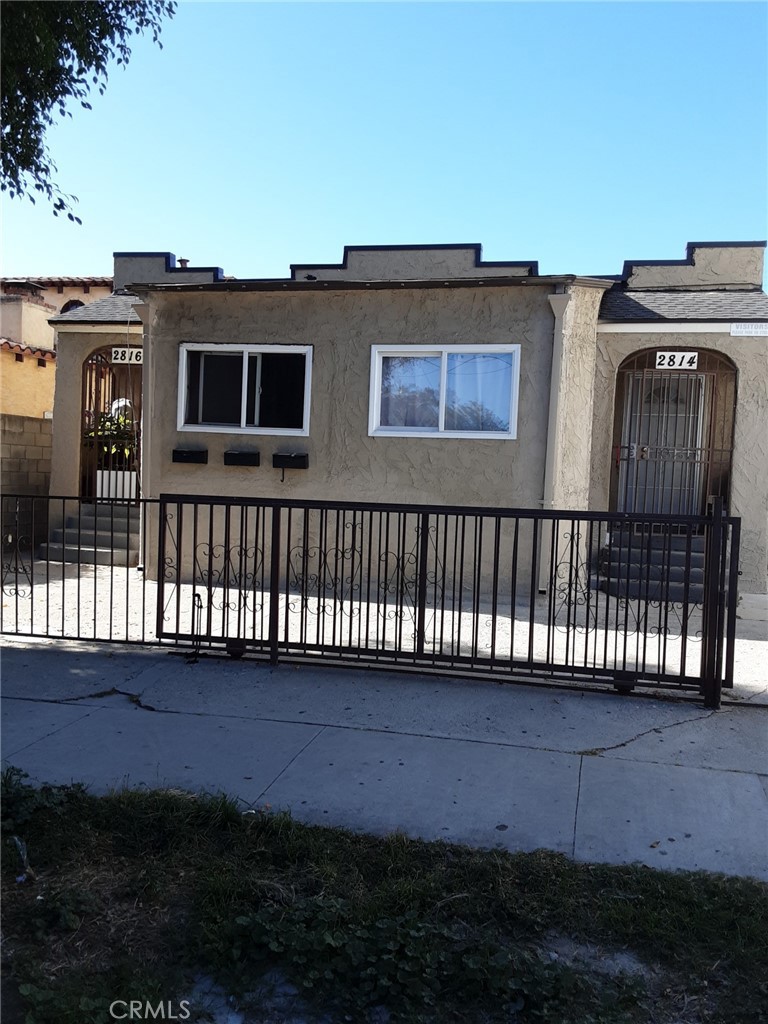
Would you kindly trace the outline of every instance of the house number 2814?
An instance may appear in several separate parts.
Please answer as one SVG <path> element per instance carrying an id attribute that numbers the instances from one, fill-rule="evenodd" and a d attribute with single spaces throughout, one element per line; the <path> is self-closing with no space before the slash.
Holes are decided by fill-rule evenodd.
<path id="1" fill-rule="evenodd" d="M 697 369 L 698 357 L 698 352 L 656 352 L 655 367 L 667 369 Z"/>

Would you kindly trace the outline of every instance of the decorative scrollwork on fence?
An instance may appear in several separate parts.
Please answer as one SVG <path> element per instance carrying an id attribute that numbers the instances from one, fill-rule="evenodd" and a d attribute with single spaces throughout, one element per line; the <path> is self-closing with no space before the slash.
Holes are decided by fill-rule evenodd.
<path id="1" fill-rule="evenodd" d="M 572 531 L 562 532 L 554 541 L 557 558 L 553 567 L 551 583 L 552 593 L 552 624 L 558 631 L 587 633 L 597 628 L 597 610 L 594 589 L 595 578 L 593 574 L 594 552 L 587 550 L 587 542 L 583 539 L 581 530 L 577 527 Z"/>
<path id="2" fill-rule="evenodd" d="M 33 581 L 34 544 L 32 537 L 27 533 L 23 520 L 24 518 L 17 499 L 14 509 L 4 513 L 2 519 L 2 592 L 9 596 L 26 599 L 31 596 Z"/>
<path id="3" fill-rule="evenodd" d="M 326 616 L 338 613 L 352 617 L 359 615 L 359 606 L 352 603 L 362 595 L 363 581 L 363 522 L 344 519 L 342 543 L 326 546 L 310 539 L 307 524 L 301 542 L 290 548 L 288 558 L 287 587 L 289 609 L 294 612 L 300 609 L 309 614 Z"/>
<path id="4" fill-rule="evenodd" d="M 560 632 L 587 633 L 599 628 L 607 628 L 627 636 L 639 634 L 669 638 L 684 637 L 692 641 L 701 640 L 702 632 L 700 621 L 701 602 L 694 599 L 699 591 L 691 586 L 688 601 L 672 599 L 671 564 L 665 556 L 656 564 L 650 561 L 650 552 L 638 546 L 638 563 L 611 562 L 611 548 L 605 545 L 598 547 L 591 535 L 586 541 L 579 528 L 560 533 L 554 544 L 558 555 L 552 574 L 551 623 Z"/>

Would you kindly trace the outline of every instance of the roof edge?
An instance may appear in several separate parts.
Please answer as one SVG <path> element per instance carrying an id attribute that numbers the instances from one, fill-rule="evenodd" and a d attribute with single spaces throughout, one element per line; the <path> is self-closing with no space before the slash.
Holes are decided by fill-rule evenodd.
<path id="1" fill-rule="evenodd" d="M 507 286 L 524 287 L 558 285 L 577 285 L 607 290 L 612 282 L 598 278 L 575 275 L 538 275 L 528 277 L 448 278 L 361 281 L 337 280 L 298 281 L 293 279 L 235 279 L 202 284 L 135 284 L 130 287 L 141 297 L 152 291 L 163 292 L 229 291 L 288 291 L 299 292 L 345 290 L 393 290 L 409 288 L 441 288 L 502 287 Z"/>

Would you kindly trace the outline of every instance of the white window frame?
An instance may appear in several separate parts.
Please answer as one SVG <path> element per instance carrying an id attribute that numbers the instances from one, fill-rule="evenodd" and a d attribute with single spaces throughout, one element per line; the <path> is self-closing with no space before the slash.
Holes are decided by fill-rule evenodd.
<path id="1" fill-rule="evenodd" d="M 420 345 L 372 345 L 369 405 L 369 436 L 386 437 L 405 437 L 467 439 L 516 439 L 520 369 L 520 344 L 478 344 L 472 345 L 450 344 Z M 444 429 L 447 355 L 465 353 L 488 354 L 512 354 L 509 424 L 509 431 L 457 431 Z M 441 358 L 439 419 L 439 428 L 388 427 L 380 425 L 381 409 L 381 381 L 383 356 L 408 356 L 432 354 Z"/>
<path id="2" fill-rule="evenodd" d="M 179 354 L 177 429 L 182 432 L 243 434 L 257 435 L 308 436 L 311 398 L 312 346 L 215 343 L 197 343 L 185 342 L 180 345 Z M 264 353 L 291 354 L 304 354 L 305 362 L 303 428 L 284 428 L 249 426 L 245 424 L 247 387 L 247 362 L 249 355 Z M 195 351 L 215 354 L 230 353 L 241 353 L 243 361 L 240 426 L 215 424 L 189 424 L 185 422 L 187 387 L 188 353 Z M 259 375 L 262 365 L 259 361 Z"/>

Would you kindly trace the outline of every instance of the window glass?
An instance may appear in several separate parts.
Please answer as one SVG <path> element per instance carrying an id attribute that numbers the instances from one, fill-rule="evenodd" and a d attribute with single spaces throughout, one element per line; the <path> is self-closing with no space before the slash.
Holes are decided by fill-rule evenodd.
<path id="1" fill-rule="evenodd" d="M 386 356 L 382 358 L 380 426 L 386 427 L 439 428 L 439 403 L 441 356 L 437 354 L 420 356 Z"/>
<path id="2" fill-rule="evenodd" d="M 200 422 L 210 424 L 239 425 L 241 420 L 242 368 L 242 356 L 237 353 L 214 354 L 205 352 L 202 357 L 201 378 L 201 411 Z"/>
<path id="3" fill-rule="evenodd" d="M 421 434 L 456 438 L 479 437 L 514 438 L 517 434 L 517 404 L 519 381 L 520 344 L 450 344 L 420 345 L 409 346 L 377 345 L 372 347 L 369 435 L 414 436 Z"/>
<path id="4" fill-rule="evenodd" d="M 509 430 L 512 380 L 512 367 L 513 357 L 511 353 L 449 353 L 447 357 L 445 430 L 470 431 L 490 431 L 505 432 Z"/>
<path id="5" fill-rule="evenodd" d="M 305 414 L 307 352 L 289 351 L 285 352 L 263 351 L 255 346 L 244 346 L 240 349 L 233 346 L 223 352 L 187 347 L 185 354 L 186 387 L 183 414 L 183 426 L 233 427 L 239 430 L 302 431 L 306 429 Z"/>
<path id="6" fill-rule="evenodd" d="M 265 353 L 259 357 L 262 363 L 261 376 L 261 386 L 258 425 L 263 427 L 290 428 L 301 429 L 303 423 L 305 374 L 305 356 L 301 354 L 292 354 Z"/>

